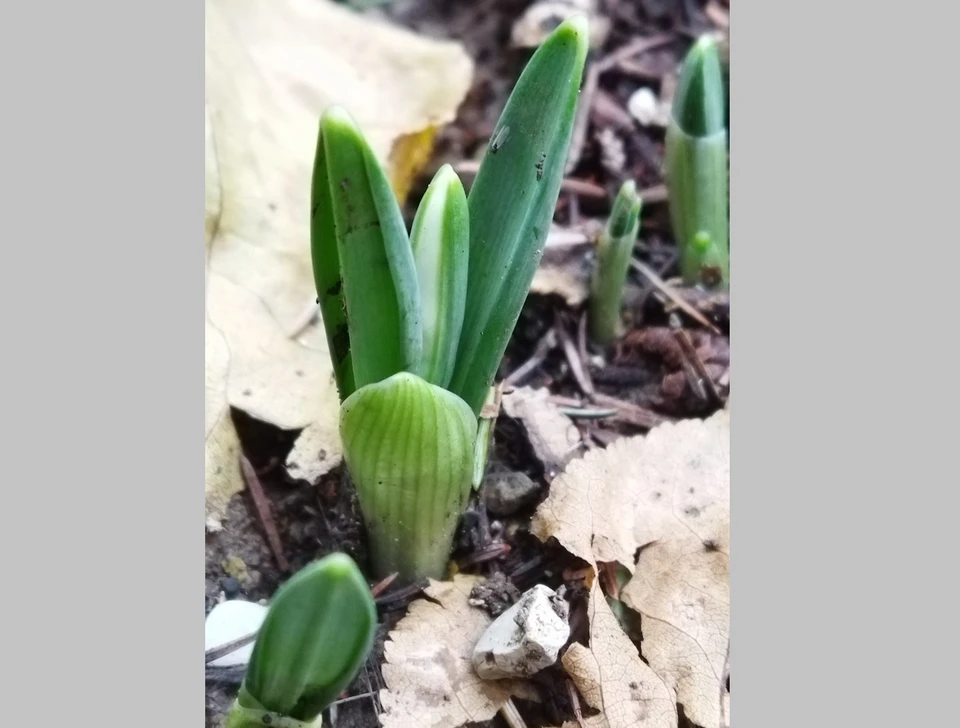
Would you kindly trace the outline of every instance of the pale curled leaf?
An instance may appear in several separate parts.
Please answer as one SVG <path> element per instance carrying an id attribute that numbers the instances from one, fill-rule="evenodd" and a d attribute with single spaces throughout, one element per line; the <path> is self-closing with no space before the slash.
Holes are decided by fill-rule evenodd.
<path id="1" fill-rule="evenodd" d="M 618 440 L 605 450 L 590 451 L 552 482 L 550 494 L 533 518 L 532 530 L 542 541 L 554 536 L 567 550 L 596 566 L 598 562 L 619 562 L 634 573 L 621 595 L 623 602 L 640 613 L 643 637 L 641 653 L 683 706 L 687 717 L 698 725 L 711 727 L 720 725 L 721 679 L 729 635 L 729 412 L 726 408 L 704 421 L 690 420 L 660 425 L 645 436 Z M 636 565 L 632 556 L 643 547 Z"/>
<path id="2" fill-rule="evenodd" d="M 291 340 L 316 298 L 309 247 L 309 204 L 311 169 L 319 117 L 323 109 L 337 102 L 347 108 L 363 127 L 379 160 L 389 160 L 393 185 L 404 189 L 422 164 L 422 147 L 429 144 L 436 127 L 451 120 L 470 83 L 473 65 L 460 44 L 430 40 L 322 0 L 206 0 L 206 218 L 207 270 L 206 311 L 207 326 L 206 397 L 207 525 L 217 529 L 231 495 L 244 487 L 236 460 L 239 447 L 228 409 L 233 406 L 283 429 L 306 428 L 287 462 L 304 466 L 291 474 L 314 480 L 341 461 L 337 430 L 338 404 L 324 332 L 318 319 Z"/>
<path id="3" fill-rule="evenodd" d="M 571 645 L 562 658 L 562 664 L 588 705 L 602 712 L 589 724 L 600 728 L 675 728 L 677 724 L 677 712 L 673 695 L 658 675 L 640 659 L 636 648 L 624 632 L 595 582 L 591 591 L 589 604 L 590 628 L 590 648 L 576 642 Z"/>
<path id="4" fill-rule="evenodd" d="M 546 388 L 538 389 L 519 387 L 503 395 L 502 400 L 502 409 L 507 416 L 520 421 L 526 432 L 536 457 L 542 462 L 547 473 L 551 475 L 562 470 L 564 466 L 579 454 L 582 442 L 579 431 L 570 418 L 561 412 L 555 405 L 548 401 L 549 392 Z"/>
<path id="5" fill-rule="evenodd" d="M 383 728 L 457 728 L 467 723 L 490 720 L 511 695 L 535 700 L 535 692 L 521 680 L 481 680 L 472 668 L 472 650 L 492 620 L 484 611 L 468 605 L 471 588 L 482 579 L 472 576 L 456 575 L 451 583 L 432 581 L 426 591 L 427 599 L 420 599 L 411 604 L 407 614 L 398 624 L 385 644 L 382 671 L 387 688 L 379 693 L 383 709 L 380 719 Z"/>

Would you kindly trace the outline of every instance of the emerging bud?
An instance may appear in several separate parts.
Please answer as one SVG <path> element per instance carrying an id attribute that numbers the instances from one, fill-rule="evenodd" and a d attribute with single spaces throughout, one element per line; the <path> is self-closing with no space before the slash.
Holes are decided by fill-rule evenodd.
<path id="1" fill-rule="evenodd" d="M 672 115 L 666 136 L 665 175 L 669 193 L 669 206 L 673 230 L 679 253 L 682 276 L 687 285 L 705 285 L 710 288 L 727 286 L 729 271 L 728 157 L 725 95 L 721 63 L 716 43 L 705 35 L 690 50 L 684 62 L 674 99 Z"/>
<path id="2" fill-rule="evenodd" d="M 304 568 L 285 583 L 274 596 L 265 620 L 259 631 L 241 689 L 227 722 L 228 728 L 246 728 L 263 725 L 300 727 L 313 724 L 321 713 L 353 680 L 371 650 L 377 621 L 374 601 L 366 582 L 352 560 L 344 554 L 336 553 L 323 558 Z"/>
<path id="3" fill-rule="evenodd" d="M 608 345 L 619 335 L 622 328 L 621 315 L 621 306 L 626 279 L 639 228 L 639 218 L 642 202 L 637 194 L 635 182 L 629 180 L 621 186 L 604 229 L 599 236 L 597 247 L 597 256 L 591 283 L 590 320 L 591 337 L 600 345 Z"/>

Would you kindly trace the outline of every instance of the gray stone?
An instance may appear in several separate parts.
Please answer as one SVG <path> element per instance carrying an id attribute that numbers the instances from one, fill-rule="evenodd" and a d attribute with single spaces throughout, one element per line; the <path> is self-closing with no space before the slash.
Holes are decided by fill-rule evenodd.
<path id="1" fill-rule="evenodd" d="M 536 500 L 540 490 L 540 485 L 521 472 L 515 472 L 502 468 L 492 468 L 486 477 L 484 485 L 486 506 L 491 513 L 497 516 L 509 516 L 526 506 L 531 504 Z"/>
<path id="2" fill-rule="evenodd" d="M 526 678 L 555 663 L 560 650 L 570 637 L 566 602 L 551 589 L 543 585 L 536 585 L 521 596 L 520 600 L 494 621 L 487 629 L 475 647 L 472 661 L 478 676 L 483 679 L 498 679 L 508 677 Z"/>

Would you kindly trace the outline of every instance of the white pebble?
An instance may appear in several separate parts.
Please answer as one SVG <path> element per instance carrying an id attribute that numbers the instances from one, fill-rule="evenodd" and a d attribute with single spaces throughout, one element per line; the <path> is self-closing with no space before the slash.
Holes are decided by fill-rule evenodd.
<path id="1" fill-rule="evenodd" d="M 257 631 L 263 623 L 267 613 L 267 607 L 251 602 L 239 600 L 229 600 L 216 605 L 207 616 L 205 624 L 205 652 L 218 647 Z M 252 642 L 214 661 L 210 665 L 217 667 L 225 667 L 248 664 L 255 644 Z"/>
<path id="2" fill-rule="evenodd" d="M 556 662 L 560 650 L 571 636 L 566 614 L 566 604 L 554 591 L 543 585 L 536 585 L 522 595 L 519 601 L 498 617 L 488 628 L 475 647 L 473 655 L 473 665 L 480 678 L 487 679 L 498 679 L 508 677 L 528 677 Z"/>
<path id="3" fill-rule="evenodd" d="M 654 124 L 663 124 L 663 116 L 659 100 L 650 88 L 646 87 L 641 87 L 631 95 L 628 101 L 628 108 L 629 112 L 641 125 L 646 126 Z"/>

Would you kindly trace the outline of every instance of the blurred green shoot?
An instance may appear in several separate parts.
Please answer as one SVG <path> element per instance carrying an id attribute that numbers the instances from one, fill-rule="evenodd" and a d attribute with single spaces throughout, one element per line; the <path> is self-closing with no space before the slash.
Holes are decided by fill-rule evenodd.
<path id="1" fill-rule="evenodd" d="M 239 693 L 226 722 L 226 728 L 250 728 L 269 725 L 297 728 L 320 725 L 322 712 L 353 680 L 371 652 L 377 621 L 375 604 L 367 584 L 354 562 L 346 554 L 334 553 L 308 565 L 283 584 L 274 597 L 259 632 Z"/>
<path id="2" fill-rule="evenodd" d="M 716 42 L 706 34 L 696 42 L 686 56 L 674 96 L 671 119 L 667 130 L 665 159 L 671 221 L 679 252 L 681 272 L 686 285 L 700 285 L 710 288 L 727 288 L 729 275 L 728 156 L 725 94 L 720 57 Z"/>
<path id="3" fill-rule="evenodd" d="M 622 334 L 621 305 L 630 262 L 639 230 L 642 201 L 637 194 L 635 182 L 629 179 L 620 188 L 605 226 L 598 238 L 596 263 L 592 274 L 589 319 L 591 336 L 598 345 L 607 346 Z"/>

